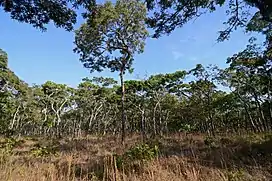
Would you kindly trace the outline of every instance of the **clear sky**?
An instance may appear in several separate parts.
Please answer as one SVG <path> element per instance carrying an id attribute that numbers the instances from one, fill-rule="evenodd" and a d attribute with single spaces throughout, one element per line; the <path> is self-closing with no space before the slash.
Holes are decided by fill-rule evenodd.
<path id="1" fill-rule="evenodd" d="M 103 72 L 99 74 L 95 73 L 90 74 L 83 66 L 79 60 L 77 55 L 73 53 L 74 43 L 74 32 L 65 32 L 65 30 L 56 28 L 52 25 L 48 25 L 48 31 L 43 33 L 30 25 L 20 23 L 10 19 L 9 15 L 0 10 L 0 20 L 1 24 L 0 33 L 0 47 L 9 54 L 9 67 L 23 80 L 30 84 L 41 84 L 48 80 L 60 83 L 64 83 L 74 87 L 80 82 L 82 78 L 89 76 L 110 76 L 117 79 L 118 73 Z M 186 25 L 182 28 L 177 29 L 169 36 L 164 36 L 159 39 L 147 39 L 145 53 L 136 56 L 134 66 L 135 70 L 132 75 L 127 75 L 126 78 L 135 78 L 158 73 L 168 73 L 180 70 L 187 70 L 193 68 L 198 62 L 204 65 L 215 64 L 222 68 L 227 66 L 225 62 L 227 58 L 245 48 L 250 35 L 245 35 L 242 29 L 233 33 L 230 40 L 222 43 L 216 43 L 216 39 L 218 35 L 218 31 L 224 27 L 223 22 L 227 19 L 224 8 L 215 13 L 204 15 L 197 20 Z M 84 21 L 79 20 L 76 28 Z"/>

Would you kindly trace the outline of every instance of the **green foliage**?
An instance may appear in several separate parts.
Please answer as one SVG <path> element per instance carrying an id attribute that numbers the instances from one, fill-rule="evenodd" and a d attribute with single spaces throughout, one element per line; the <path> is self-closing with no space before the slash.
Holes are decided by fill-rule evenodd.
<path id="1" fill-rule="evenodd" d="M 31 150 L 31 154 L 36 157 L 47 157 L 53 155 L 57 155 L 57 147 L 55 145 L 51 145 L 41 146 L 40 144 L 36 144 Z"/>
<path id="2" fill-rule="evenodd" d="M 3 70 L 0 74 L 0 133 L 6 136 L 21 135 L 80 136 L 84 134 L 98 134 L 117 133 L 124 128 L 132 132 L 141 133 L 144 139 L 151 133 L 155 136 L 174 133 L 181 131 L 189 132 L 193 131 L 215 135 L 221 132 L 235 133 L 262 132 L 271 131 L 272 108 L 271 100 L 272 84 L 272 76 L 271 49 L 268 43 L 263 46 L 255 44 L 253 38 L 245 50 L 232 56 L 228 59 L 229 67 L 223 70 L 215 66 L 204 66 L 199 64 L 189 71 L 180 70 L 172 73 L 152 75 L 142 80 L 133 80 L 125 81 L 124 86 L 117 86 L 115 79 L 102 77 L 86 78 L 75 89 L 63 84 L 59 84 L 49 81 L 41 85 L 29 86 L 18 78 L 7 66 L 8 58 L 4 51 L 0 51 L 0 66 Z M 83 60 L 93 65 L 92 70 L 98 70 L 101 62 L 101 69 L 113 67 L 122 72 L 129 69 L 120 69 L 122 63 L 129 65 L 129 61 L 124 61 L 128 54 L 133 55 L 142 51 L 142 45 L 144 44 L 145 28 L 143 20 L 146 15 L 143 4 L 135 1 L 121 1 L 116 4 L 108 2 L 97 6 L 97 14 L 88 14 L 86 23 L 76 32 L 76 44 Z M 110 61 L 105 62 L 97 56 L 99 52 L 103 54 Z M 135 17 L 131 17 L 129 10 L 137 9 Z M 206 142 L 208 146 L 215 147 L 212 141 L 207 138 Z M 134 37 L 134 30 L 140 31 L 141 37 Z M 131 27 L 127 25 L 129 21 L 138 22 Z M 224 144 L 223 142 L 228 140 L 216 140 L 216 144 Z M 105 52 L 98 48 L 102 42 Z M 120 124 L 121 114 L 125 121 Z M 123 113 L 126 108 L 126 117 Z M 124 74 L 119 74 L 122 78 Z M 126 48 L 129 52 L 124 51 Z M 189 78 L 190 82 L 186 82 Z"/>
<path id="3" fill-rule="evenodd" d="M 224 24 L 228 26 L 223 30 L 219 31 L 218 41 L 223 41 L 229 39 L 231 33 L 238 28 L 244 28 L 244 27 L 248 30 L 252 30 L 260 32 L 267 30 L 272 21 L 272 4 L 270 0 L 264 0 L 260 2 L 259 0 L 239 0 L 235 1 L 231 0 L 218 0 L 214 1 L 206 0 L 185 0 L 175 1 L 161 0 L 157 1 L 153 0 L 146 0 L 148 10 L 152 13 L 147 22 L 149 26 L 155 30 L 153 37 L 157 38 L 164 34 L 169 34 L 177 28 L 180 27 L 206 13 L 202 12 L 213 12 L 218 9 L 222 6 L 227 7 L 226 15 L 228 18 Z M 261 28 L 255 28 L 257 27 L 263 27 Z M 251 13 L 255 11 L 255 13 Z"/>
<path id="4" fill-rule="evenodd" d="M 241 169 L 239 169 L 239 170 L 227 172 L 228 180 L 229 181 L 247 181 L 248 178 L 245 177 L 245 172 Z"/>
<path id="5" fill-rule="evenodd" d="M 195 131 L 196 129 L 196 127 L 189 124 L 182 124 L 180 131 L 189 132 Z"/>
<path id="6" fill-rule="evenodd" d="M 219 146 L 217 141 L 218 140 L 213 137 L 209 136 L 208 136 L 206 137 L 205 137 L 204 141 L 205 145 L 206 145 L 211 148 L 217 148 Z"/>
<path id="7" fill-rule="evenodd" d="M 1 143 L 1 147 L 0 148 L 3 149 L 4 152 L 7 153 L 12 153 L 12 152 L 15 147 L 17 147 L 21 146 L 24 142 L 24 140 L 19 140 L 12 137 L 11 138 L 7 138 L 4 140 L 5 141 Z"/>
<path id="8" fill-rule="evenodd" d="M 11 18 L 21 22 L 27 23 L 32 25 L 36 28 L 38 28 L 42 30 L 46 30 L 46 25 L 51 21 L 58 27 L 64 28 L 70 31 L 73 29 L 73 24 L 76 23 L 76 10 L 79 5 L 88 6 L 96 2 L 93 0 L 54 0 L 38 1 L 28 0 L 12 1 L 14 0 L 9 1 L 1 0 L 0 3 L 0 8 L 3 8 L 4 12 L 9 13 Z"/>
<path id="9" fill-rule="evenodd" d="M 8 58 L 7 53 L 0 49 L 0 133 L 10 137 L 9 133 L 11 133 L 15 131 L 12 124 L 10 124 L 10 120 L 13 119 L 15 114 L 19 114 L 22 101 L 26 96 L 29 90 L 28 85 L 24 82 L 17 76 L 8 68 Z"/>
<path id="10" fill-rule="evenodd" d="M 103 87 L 107 87 L 112 85 L 116 85 L 117 83 L 117 81 L 112 78 L 104 77 L 92 77 L 94 78 L 90 81 L 102 86 Z"/>
<path id="11" fill-rule="evenodd" d="M 200 0 L 178 1 L 173 1 L 161 0 L 157 1 L 153 0 L 146 0 L 148 9 L 153 12 L 151 16 L 149 17 L 148 22 L 149 26 L 150 26 L 155 29 L 155 32 L 154 37 L 157 38 L 163 34 L 170 34 L 175 28 L 183 26 L 185 24 L 191 20 L 198 16 L 201 10 L 214 11 L 216 7 L 221 6 L 225 3 L 225 0 L 212 1 L 206 0 Z"/>
<path id="12" fill-rule="evenodd" d="M 137 162 L 144 162 L 150 161 L 158 157 L 159 153 L 159 149 L 157 145 L 151 146 L 147 144 L 140 144 L 132 147 L 128 150 L 122 155 L 115 155 L 116 157 L 117 168 L 121 168 L 125 166 L 132 165 Z"/>
<path id="13" fill-rule="evenodd" d="M 158 146 L 151 147 L 147 144 L 139 144 L 141 145 L 137 145 L 131 148 L 125 153 L 125 157 L 132 161 L 138 160 L 143 161 L 148 161 L 153 159 L 157 157 L 159 152 Z"/>
<path id="14" fill-rule="evenodd" d="M 8 60 L 7 53 L 1 49 L 0 50 L 0 70 L 3 71 L 7 69 L 8 64 Z"/>
<path id="15" fill-rule="evenodd" d="M 132 70 L 132 64 L 134 60 L 134 54 L 138 53 L 143 53 L 146 39 L 148 35 L 148 32 L 145 25 L 146 14 L 147 14 L 145 6 L 143 2 L 136 0 L 117 0 L 115 4 L 110 1 L 105 2 L 104 4 L 95 6 L 92 12 L 87 17 L 87 22 L 85 23 L 76 31 L 75 40 L 76 48 L 73 50 L 80 55 L 80 60 L 91 72 L 96 71 L 100 72 L 107 68 L 112 72 L 119 72 L 121 87 L 122 87 L 121 106 L 122 128 L 122 140 L 125 140 L 125 94 L 124 79 L 123 77 L 126 71 Z"/>
<path id="16" fill-rule="evenodd" d="M 115 160 L 116 162 L 117 169 L 118 167 L 119 169 L 123 167 L 124 167 L 125 163 L 126 163 L 124 157 L 121 155 L 114 154 L 113 156 L 117 159 Z"/>
<path id="17" fill-rule="evenodd" d="M 80 28 L 76 32 L 75 41 L 76 47 L 74 51 L 80 54 L 80 59 L 84 64 L 85 67 L 90 69 L 90 71 L 101 71 L 105 68 L 109 68 L 112 72 L 119 71 L 123 73 L 131 68 L 133 60 L 133 55 L 136 53 L 142 53 L 148 33 L 145 26 L 146 10 L 144 4 L 136 0 L 118 0 L 115 5 L 109 1 L 102 5 L 96 5 L 94 13 L 89 14 L 86 23 L 82 24 Z"/>

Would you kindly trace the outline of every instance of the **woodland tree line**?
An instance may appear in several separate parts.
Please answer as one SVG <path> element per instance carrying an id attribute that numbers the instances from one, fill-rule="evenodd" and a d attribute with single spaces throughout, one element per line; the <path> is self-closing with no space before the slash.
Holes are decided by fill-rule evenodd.
<path id="1" fill-rule="evenodd" d="M 251 45 L 247 51 L 230 59 L 230 66 L 223 70 L 215 66 L 204 67 L 200 64 L 189 71 L 180 70 L 173 73 L 153 75 L 143 80 L 131 80 L 125 81 L 126 94 L 125 105 L 125 129 L 130 133 L 138 132 L 143 134 L 158 135 L 182 131 L 193 131 L 214 134 L 221 132 L 259 132 L 272 131 L 272 105 L 271 101 L 272 87 L 272 68 L 271 59 L 267 59 L 269 55 L 260 54 L 258 58 L 247 57 L 246 62 L 242 56 L 252 56 Z M 0 83 L 1 87 L 0 98 L 0 129 L 2 134 L 8 134 L 60 136 L 72 135 L 77 136 L 88 134 L 118 134 L 121 130 L 120 118 L 121 114 L 121 88 L 114 79 L 100 77 L 86 78 L 75 88 L 49 81 L 41 85 L 29 86 L 17 77 L 12 71 L 7 68 L 7 54 L 1 50 L 1 75 L 5 77 Z"/>
<path id="2" fill-rule="evenodd" d="M 115 3 L 109 2 L 98 4 L 94 0 L 44 1 L 34 1 L 30 0 L 12 1 L 0 1 L 0 5 L 6 13 L 10 13 L 12 19 L 31 24 L 35 27 L 44 30 L 49 22 L 53 21 L 57 27 L 61 27 L 71 31 L 76 20 L 76 8 L 83 7 L 86 11 L 82 14 L 85 21 L 75 33 L 75 53 L 79 54 L 81 63 L 91 71 L 102 71 L 106 69 L 119 73 L 120 83 L 111 78 L 100 77 L 86 78 L 75 88 L 49 81 L 41 85 L 29 86 L 14 74 L 8 67 L 8 57 L 6 52 L 0 50 L 0 130 L 2 134 L 11 135 L 40 135 L 63 136 L 67 135 L 78 136 L 89 134 L 113 134 L 122 133 L 122 139 L 125 134 L 139 132 L 144 136 L 149 135 L 154 136 L 183 131 L 191 131 L 207 133 L 213 135 L 224 132 L 262 132 L 271 131 L 272 127 L 272 28 L 272 8 L 270 0 L 206 0 L 170 1 L 166 0 L 154 1 L 120 0 Z M 239 28 L 244 28 L 248 32 L 263 34 L 266 42 L 261 43 L 254 37 L 250 38 L 249 43 L 246 49 L 228 58 L 229 68 L 221 69 L 213 65 L 205 67 L 200 64 L 188 71 L 181 70 L 171 73 L 154 75 L 138 80 L 124 80 L 124 74 L 133 71 L 133 63 L 135 54 L 144 52 L 145 41 L 149 35 L 146 27 L 155 29 L 152 38 L 158 38 L 162 35 L 171 33 L 174 29 L 208 12 L 212 12 L 223 6 L 227 6 L 227 14 L 226 29 L 219 32 L 218 41 L 223 41 L 228 39 L 233 31 Z"/>

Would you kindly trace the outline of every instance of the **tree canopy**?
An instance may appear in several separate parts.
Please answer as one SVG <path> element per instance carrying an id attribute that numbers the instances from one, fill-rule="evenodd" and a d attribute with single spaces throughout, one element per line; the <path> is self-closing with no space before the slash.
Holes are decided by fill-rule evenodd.
<path id="1" fill-rule="evenodd" d="M 76 45 L 75 52 L 80 54 L 80 59 L 84 64 L 85 67 L 90 69 L 90 71 L 101 71 L 105 68 L 107 68 L 114 72 L 115 71 L 121 71 L 123 72 L 131 68 L 134 53 L 142 53 L 145 44 L 145 40 L 148 34 L 144 22 L 146 15 L 146 11 L 144 5 L 135 0 L 131 1 L 121 0 L 114 5 L 109 1 L 102 5 L 97 5 L 95 12 L 90 14 L 86 22 L 76 32 L 75 43 Z"/>
<path id="2" fill-rule="evenodd" d="M 205 13 L 217 11 L 216 10 L 221 7 L 227 7 L 226 16 L 228 16 L 228 20 L 224 23 L 228 25 L 225 30 L 221 30 L 219 35 L 218 40 L 221 41 L 228 39 L 231 32 L 240 27 L 246 27 L 247 30 L 253 30 L 251 25 L 257 23 L 261 25 L 268 24 L 272 24 L 272 2 L 269 0 L 203 0 L 185 0 L 175 1 L 161 0 L 157 1 L 153 0 L 146 0 L 148 9 L 152 14 L 147 21 L 151 28 L 155 29 L 155 33 L 153 37 L 157 38 L 163 34 L 169 34 L 178 27 L 181 27 L 185 24 L 199 17 Z"/>
<path id="3" fill-rule="evenodd" d="M 60 27 L 70 31 L 73 29 L 73 25 L 76 23 L 76 19 L 77 15 L 76 10 L 79 6 L 84 6 L 86 8 L 96 1 L 92 0 L 37 0 L 0 0 L 0 8 L 2 8 L 4 12 L 9 13 L 11 18 L 21 22 L 30 24 L 37 28 L 42 30 L 46 30 L 46 25 L 51 21 L 58 27 Z"/>
<path id="4" fill-rule="evenodd" d="M 272 64 L 267 51 L 261 51 L 257 54 L 252 54 L 257 47 L 253 45 L 242 53 L 236 55 L 229 59 L 230 66 L 222 70 L 215 66 L 206 67 L 199 64 L 190 70 L 180 70 L 171 73 L 151 75 L 144 80 L 128 80 L 123 82 L 126 89 L 126 97 L 124 101 L 126 110 L 125 127 L 128 133 L 134 133 L 141 132 L 143 136 L 160 135 L 179 132 L 199 132 L 214 135 L 219 133 L 256 132 L 266 132 L 272 130 L 272 98 Z M 120 119 L 122 114 L 121 97 L 122 88 L 113 78 L 102 77 L 84 78 L 78 86 L 73 88 L 66 85 L 48 81 L 41 85 L 28 86 L 9 70 L 0 74 L 1 81 L 0 102 L 0 130 L 1 134 L 56 136 L 82 136 L 86 134 L 115 134 L 122 133 L 122 126 Z M 9 73 L 9 77 L 5 75 L 3 80 L 2 74 Z M 231 91 L 225 91 L 228 87 Z"/>

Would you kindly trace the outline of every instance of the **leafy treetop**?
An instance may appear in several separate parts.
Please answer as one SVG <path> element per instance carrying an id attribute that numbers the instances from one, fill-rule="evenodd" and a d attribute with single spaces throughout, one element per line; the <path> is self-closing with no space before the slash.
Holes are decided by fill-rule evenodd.
<path id="1" fill-rule="evenodd" d="M 75 51 L 80 54 L 80 59 L 84 64 L 84 66 L 92 71 L 101 71 L 105 68 L 109 68 L 112 72 L 117 71 L 122 71 L 123 73 L 131 68 L 134 53 L 142 53 L 148 33 L 145 26 L 146 10 L 144 4 L 136 0 L 119 0 L 114 6 L 112 2 L 106 2 L 105 4 L 96 6 L 91 14 L 88 15 L 87 22 L 82 25 L 76 32 L 75 42 L 76 46 Z"/>

